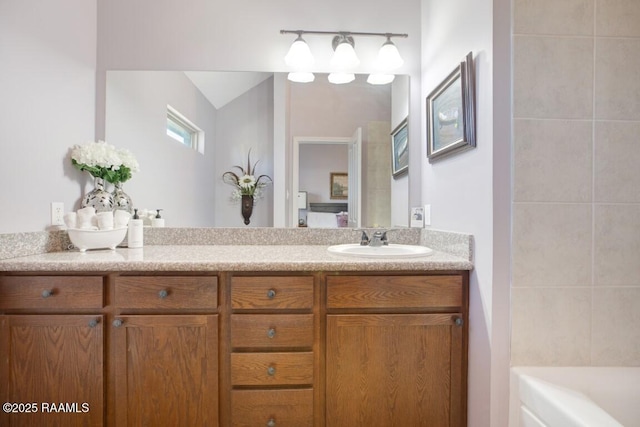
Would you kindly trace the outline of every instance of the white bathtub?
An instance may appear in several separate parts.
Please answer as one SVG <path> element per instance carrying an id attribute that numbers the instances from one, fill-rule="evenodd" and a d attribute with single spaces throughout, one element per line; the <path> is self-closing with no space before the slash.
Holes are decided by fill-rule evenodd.
<path id="1" fill-rule="evenodd" d="M 511 369 L 510 427 L 640 427 L 640 368 L 578 367 L 519 367 Z"/>

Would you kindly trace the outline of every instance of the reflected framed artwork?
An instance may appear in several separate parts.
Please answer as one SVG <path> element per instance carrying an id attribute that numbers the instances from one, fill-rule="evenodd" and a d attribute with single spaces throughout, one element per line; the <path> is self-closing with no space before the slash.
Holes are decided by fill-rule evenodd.
<path id="1" fill-rule="evenodd" d="M 396 178 L 408 172 L 408 159 L 409 155 L 408 148 L 408 120 L 406 117 L 393 131 L 391 134 L 392 156 L 392 174 L 394 178 Z"/>
<path id="2" fill-rule="evenodd" d="M 341 172 L 330 172 L 330 199 L 348 199 L 348 174 Z"/>
<path id="3" fill-rule="evenodd" d="M 476 147 L 475 128 L 475 75 L 472 52 L 470 52 L 460 64 L 428 95 L 426 103 L 427 119 L 427 156 L 430 162 L 471 148 Z"/>

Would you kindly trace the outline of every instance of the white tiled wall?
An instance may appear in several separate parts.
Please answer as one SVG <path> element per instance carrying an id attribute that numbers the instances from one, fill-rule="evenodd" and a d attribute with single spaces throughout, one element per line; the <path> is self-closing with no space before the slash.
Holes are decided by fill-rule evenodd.
<path id="1" fill-rule="evenodd" d="M 514 60 L 514 139 L 512 339 L 512 365 L 569 366 L 640 366 L 640 189 L 640 0 L 514 0 L 513 56 Z"/>

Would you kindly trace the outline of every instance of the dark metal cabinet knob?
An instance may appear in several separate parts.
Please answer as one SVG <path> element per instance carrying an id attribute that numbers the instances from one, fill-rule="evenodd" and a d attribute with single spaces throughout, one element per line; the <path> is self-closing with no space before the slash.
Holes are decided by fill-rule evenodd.
<path id="1" fill-rule="evenodd" d="M 169 294 L 167 290 L 165 289 L 159 291 L 158 295 L 160 299 L 165 299 L 168 295 Z"/>
<path id="2" fill-rule="evenodd" d="M 123 325 L 123 321 L 120 319 L 115 319 L 112 323 L 113 326 L 117 328 L 122 326 Z"/>
<path id="3" fill-rule="evenodd" d="M 99 323 L 99 319 L 93 319 L 89 322 L 88 326 L 91 328 L 95 328 Z"/>
<path id="4" fill-rule="evenodd" d="M 270 376 L 274 376 L 276 372 L 276 368 L 272 366 L 269 366 L 267 370 L 267 374 Z"/>
<path id="5" fill-rule="evenodd" d="M 274 338 L 276 334 L 276 332 L 275 328 L 270 328 L 269 330 L 268 328 L 267 334 L 268 338 Z"/>
<path id="6" fill-rule="evenodd" d="M 53 290 L 49 289 L 48 290 L 44 290 L 41 295 L 43 299 L 44 298 L 48 298 L 54 295 L 54 294 Z"/>
<path id="7" fill-rule="evenodd" d="M 267 293 L 267 297 L 270 299 L 271 299 L 275 298 L 276 294 L 276 291 L 273 289 L 269 289 Z"/>

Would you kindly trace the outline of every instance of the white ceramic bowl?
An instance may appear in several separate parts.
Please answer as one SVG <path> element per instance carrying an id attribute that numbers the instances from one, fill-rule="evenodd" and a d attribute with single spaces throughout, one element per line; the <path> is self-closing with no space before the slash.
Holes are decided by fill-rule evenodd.
<path id="1" fill-rule="evenodd" d="M 75 229 L 68 229 L 68 234 L 71 241 L 81 252 L 85 252 L 88 249 L 96 249 L 107 248 L 113 250 L 124 240 L 127 232 L 127 226 L 110 230 L 97 230 Z"/>

